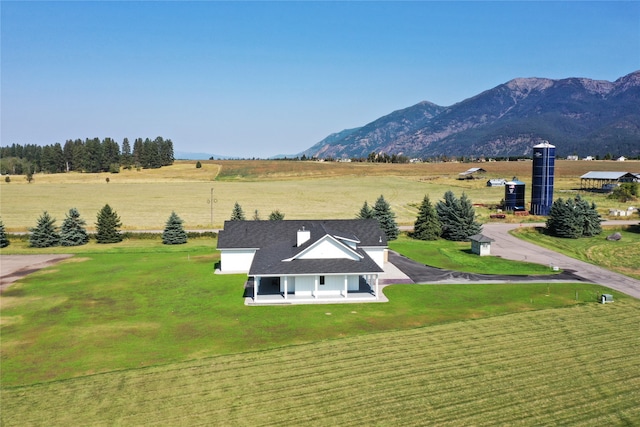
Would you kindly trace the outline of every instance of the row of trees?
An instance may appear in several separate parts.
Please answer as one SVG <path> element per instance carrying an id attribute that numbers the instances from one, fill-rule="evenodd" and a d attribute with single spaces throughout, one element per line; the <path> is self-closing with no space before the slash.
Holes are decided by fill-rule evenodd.
<path id="1" fill-rule="evenodd" d="M 60 173 L 74 171 L 93 173 L 102 172 L 119 172 L 121 166 L 128 169 L 133 167 L 156 168 L 173 164 L 174 160 L 173 142 L 160 136 L 153 140 L 137 138 L 131 146 L 128 138 L 124 138 L 121 146 L 111 138 L 105 138 L 101 142 L 99 138 L 67 140 L 63 146 L 59 143 L 42 146 L 31 144 L 24 145 L 16 144 L 0 148 L 0 173 L 4 175 L 9 174 L 17 175 L 40 172 L 53 173 Z"/>
<path id="2" fill-rule="evenodd" d="M 472 236 L 481 232 L 481 226 L 476 220 L 475 210 L 470 199 L 463 193 L 459 200 L 452 191 L 447 191 L 444 195 L 443 199 L 434 206 L 426 194 L 419 208 L 413 231 L 410 236 L 416 239 L 423 240 L 435 240 L 441 237 L 448 240 L 457 241 L 466 241 Z"/>
<path id="3" fill-rule="evenodd" d="M 240 204 L 236 201 L 234 205 L 230 219 L 232 221 L 242 221 L 246 220 L 246 216 L 243 209 Z M 285 214 L 276 209 L 269 214 L 268 220 L 274 221 L 277 220 L 284 220 Z M 262 219 L 261 218 L 257 209 L 256 208 L 253 215 L 252 220 L 258 221 Z"/>
<path id="4" fill-rule="evenodd" d="M 80 246 L 89 243 L 89 235 L 86 229 L 86 221 L 82 219 L 79 212 L 76 208 L 71 208 L 67 214 L 60 228 L 55 225 L 56 220 L 46 211 L 38 218 L 36 227 L 29 229 L 29 247 L 44 248 L 56 246 Z M 102 244 L 122 242 L 123 237 L 120 230 L 122 223 L 116 211 L 107 204 L 97 213 L 96 230 L 95 237 L 97 242 Z M 166 223 L 162 236 L 163 244 L 183 244 L 187 242 L 187 234 L 183 227 L 183 220 L 173 211 Z M 2 222 L 0 219 L 0 248 L 8 246 L 9 242 Z"/>

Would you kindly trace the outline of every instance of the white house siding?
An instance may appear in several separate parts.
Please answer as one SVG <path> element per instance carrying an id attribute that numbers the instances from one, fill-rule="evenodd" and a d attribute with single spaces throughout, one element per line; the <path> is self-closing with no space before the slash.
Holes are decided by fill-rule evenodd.
<path id="1" fill-rule="evenodd" d="M 348 253 L 345 248 L 333 240 L 329 239 L 325 239 L 301 255 L 296 259 L 338 259 L 342 258 L 353 259 L 357 259 L 356 255 L 352 253 Z"/>
<path id="2" fill-rule="evenodd" d="M 358 291 L 359 289 L 360 276 L 356 275 L 351 275 L 353 276 L 348 276 L 348 290 L 351 291 Z"/>
<path id="3" fill-rule="evenodd" d="M 380 247 L 363 247 L 364 250 L 380 268 L 384 268 L 384 264 L 386 260 L 387 256 L 387 249 Z"/>
<path id="4" fill-rule="evenodd" d="M 248 273 L 255 254 L 255 249 L 226 249 L 221 251 L 221 272 L 241 272 Z"/>
<path id="5" fill-rule="evenodd" d="M 315 288 L 315 276 L 297 276 L 295 282 L 295 295 L 300 296 L 312 296 Z"/>
<path id="6" fill-rule="evenodd" d="M 340 295 L 344 291 L 345 283 L 345 278 L 344 274 L 339 276 L 325 276 L 325 285 L 318 285 L 318 296 L 333 295 Z"/>

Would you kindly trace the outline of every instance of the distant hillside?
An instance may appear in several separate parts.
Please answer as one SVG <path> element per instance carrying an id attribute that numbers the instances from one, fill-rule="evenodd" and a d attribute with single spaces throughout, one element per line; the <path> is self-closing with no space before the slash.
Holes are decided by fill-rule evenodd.
<path id="1" fill-rule="evenodd" d="M 544 140 L 556 145 L 558 157 L 576 153 L 581 156 L 610 154 L 631 157 L 640 156 L 640 70 L 612 82 L 577 78 L 557 80 L 538 78 L 517 78 L 449 107 L 443 107 L 427 102 L 393 112 L 362 127 L 334 134 L 301 153 L 307 156 L 343 158 L 366 157 L 371 151 L 425 158 L 441 156 L 522 156 L 530 154 L 532 146 Z"/>
<path id="2" fill-rule="evenodd" d="M 207 153 L 189 152 L 176 151 L 174 157 L 180 160 L 209 160 L 211 157 L 215 160 L 227 159 L 228 157 L 212 154 Z"/>

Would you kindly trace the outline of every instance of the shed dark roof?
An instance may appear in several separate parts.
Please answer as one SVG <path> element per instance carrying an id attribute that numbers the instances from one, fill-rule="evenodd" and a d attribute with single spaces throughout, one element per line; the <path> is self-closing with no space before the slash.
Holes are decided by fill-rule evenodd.
<path id="1" fill-rule="evenodd" d="M 469 237 L 470 240 L 472 241 L 476 241 L 480 243 L 489 243 L 494 241 L 495 240 L 481 234 L 477 234 Z"/>

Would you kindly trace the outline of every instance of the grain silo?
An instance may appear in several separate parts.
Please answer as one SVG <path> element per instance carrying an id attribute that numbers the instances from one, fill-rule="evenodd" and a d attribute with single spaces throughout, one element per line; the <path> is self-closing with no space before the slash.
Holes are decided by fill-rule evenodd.
<path id="1" fill-rule="evenodd" d="M 510 211 L 525 211 L 525 183 L 514 179 L 505 183 L 505 189 L 504 204 L 505 210 Z"/>
<path id="2" fill-rule="evenodd" d="M 548 215 L 550 211 L 553 201 L 554 169 L 555 163 L 555 147 L 547 142 L 533 146 L 533 169 L 530 213 L 536 215 Z"/>

